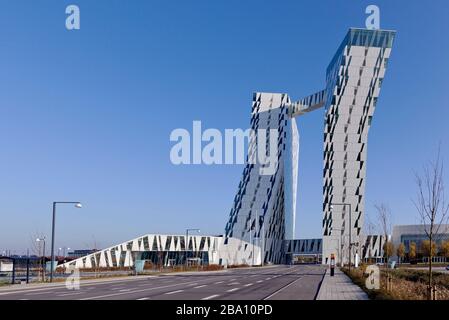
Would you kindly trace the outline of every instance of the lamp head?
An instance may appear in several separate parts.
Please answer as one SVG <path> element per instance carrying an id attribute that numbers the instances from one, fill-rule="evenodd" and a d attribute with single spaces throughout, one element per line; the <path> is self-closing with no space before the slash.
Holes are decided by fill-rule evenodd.
<path id="1" fill-rule="evenodd" d="M 82 204 L 80 203 L 76 203 L 75 206 L 77 208 L 82 208 Z"/>

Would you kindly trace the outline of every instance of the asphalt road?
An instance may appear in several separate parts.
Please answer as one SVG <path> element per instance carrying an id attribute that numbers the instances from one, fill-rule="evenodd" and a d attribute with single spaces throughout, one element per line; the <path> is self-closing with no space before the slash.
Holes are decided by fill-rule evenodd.
<path id="1" fill-rule="evenodd" d="M 320 265 L 298 265 L 294 266 L 274 266 L 259 268 L 231 269 L 214 272 L 181 273 L 168 275 L 133 277 L 122 279 L 86 281 L 81 282 L 79 290 L 68 290 L 64 284 L 38 285 L 31 285 L 24 287 L 18 285 L 0 290 L 0 300 L 104 300 L 194 300 L 274 300 L 278 299 L 297 300 L 313 300 L 316 296 L 325 271 L 324 267 Z"/>

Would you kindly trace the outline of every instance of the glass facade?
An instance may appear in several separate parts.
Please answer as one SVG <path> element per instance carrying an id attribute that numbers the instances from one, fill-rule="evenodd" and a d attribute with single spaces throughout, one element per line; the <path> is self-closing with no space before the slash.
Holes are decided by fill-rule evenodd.
<path id="1" fill-rule="evenodd" d="M 410 248 L 410 245 L 413 241 L 416 245 L 419 252 L 420 249 L 423 241 L 428 240 L 428 236 L 424 234 L 405 234 L 403 235 L 402 235 L 400 241 L 404 244 L 406 253 L 408 253 Z M 433 240 L 438 246 L 442 243 L 441 242 L 449 240 L 449 234 L 437 234 L 439 235 L 434 235 L 434 240 Z"/>
<path id="2" fill-rule="evenodd" d="M 146 251 L 141 253 L 141 260 L 145 260 L 145 261 L 155 265 L 171 266 L 182 265 L 186 265 L 186 256 L 189 264 L 209 265 L 209 255 L 207 251 L 198 252 L 194 251 Z"/>
<path id="3" fill-rule="evenodd" d="M 338 65 L 347 63 L 343 60 L 339 64 L 338 61 L 344 59 L 342 53 L 346 46 L 350 47 L 353 46 L 371 47 L 388 48 L 392 48 L 394 39 L 397 31 L 379 30 L 375 30 L 359 29 L 351 28 L 347 34 L 330 63 L 327 69 L 327 73 L 328 75 L 337 63 Z"/>

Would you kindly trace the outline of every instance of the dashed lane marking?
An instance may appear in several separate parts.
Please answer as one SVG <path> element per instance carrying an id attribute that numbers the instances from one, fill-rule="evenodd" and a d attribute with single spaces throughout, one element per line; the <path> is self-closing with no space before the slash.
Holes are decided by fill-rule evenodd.
<path id="1" fill-rule="evenodd" d="M 179 293 L 185 291 L 183 290 L 178 290 L 174 291 L 165 293 L 167 295 L 169 295 Z"/>
<path id="2" fill-rule="evenodd" d="M 216 295 L 212 295 L 201 299 L 202 300 L 209 300 L 215 298 L 219 296 L 218 294 L 214 294 Z"/>

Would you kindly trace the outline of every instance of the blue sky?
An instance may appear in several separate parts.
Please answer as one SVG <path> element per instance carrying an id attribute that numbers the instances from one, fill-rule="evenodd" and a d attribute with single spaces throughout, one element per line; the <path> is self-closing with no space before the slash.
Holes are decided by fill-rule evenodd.
<path id="1" fill-rule="evenodd" d="M 384 202 L 391 207 L 395 223 L 416 223 L 417 215 L 411 200 L 416 192 L 412 174 L 435 156 L 439 141 L 446 164 L 449 157 L 448 127 L 449 57 L 448 19 L 449 3 L 445 0 L 428 2 L 416 1 L 135 1 L 102 0 L 42 1 L 0 0 L 0 167 L 0 250 L 25 251 L 34 235 L 40 233 L 50 236 L 52 200 L 83 201 L 83 210 L 67 206 L 58 208 L 56 246 L 76 248 L 111 245 L 147 233 L 184 233 L 185 228 L 199 228 L 206 234 L 219 234 L 223 231 L 244 166 L 173 166 L 170 161 L 170 132 L 176 128 L 191 128 L 193 120 L 201 120 L 204 128 L 248 128 L 252 95 L 254 91 L 284 92 L 296 99 L 322 89 L 325 82 L 325 69 L 350 26 L 363 27 L 366 16 L 364 12 L 367 4 L 377 4 L 381 10 L 381 28 L 399 31 L 370 133 L 366 198 L 366 214 L 373 216 L 373 203 Z M 300 119 L 301 147 L 297 226 L 297 237 L 321 237 L 323 109 Z M 81 12 L 81 31 L 65 30 L 65 6 L 73 3 L 79 5 Z"/>

